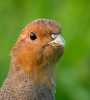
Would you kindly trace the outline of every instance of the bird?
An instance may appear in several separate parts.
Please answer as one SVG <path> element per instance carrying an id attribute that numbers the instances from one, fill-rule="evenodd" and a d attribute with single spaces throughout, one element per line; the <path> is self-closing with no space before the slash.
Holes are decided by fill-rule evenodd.
<path id="1" fill-rule="evenodd" d="M 7 76 L 3 83 L 3 84 L 0 90 L 0 100 L 55 100 L 55 85 L 56 87 L 55 78 L 55 66 L 62 56 L 64 52 L 66 43 L 63 37 L 62 36 L 62 28 L 60 24 L 57 21 L 48 19 L 43 19 L 37 19 L 29 23 L 22 31 L 14 46 L 13 47 L 10 52 L 11 60 L 10 64 L 10 68 Z"/>

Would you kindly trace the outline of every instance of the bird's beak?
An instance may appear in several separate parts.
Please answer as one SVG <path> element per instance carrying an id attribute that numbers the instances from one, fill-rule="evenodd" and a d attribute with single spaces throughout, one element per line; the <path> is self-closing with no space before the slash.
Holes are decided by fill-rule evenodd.
<path id="1" fill-rule="evenodd" d="M 65 47 L 66 43 L 64 39 L 61 35 L 62 34 L 57 34 L 56 38 L 47 44 L 49 44 L 53 46 L 60 46 L 60 45 L 64 47 Z"/>

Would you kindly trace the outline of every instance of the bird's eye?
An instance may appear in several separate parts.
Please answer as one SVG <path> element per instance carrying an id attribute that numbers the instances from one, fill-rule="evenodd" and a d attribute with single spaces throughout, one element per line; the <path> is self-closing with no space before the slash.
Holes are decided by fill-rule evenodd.
<path id="1" fill-rule="evenodd" d="M 33 40 L 37 39 L 37 37 L 35 33 L 33 32 L 31 32 L 30 35 L 30 39 Z"/>
<path id="2" fill-rule="evenodd" d="M 51 38 L 54 39 L 57 37 L 57 34 L 51 34 Z"/>

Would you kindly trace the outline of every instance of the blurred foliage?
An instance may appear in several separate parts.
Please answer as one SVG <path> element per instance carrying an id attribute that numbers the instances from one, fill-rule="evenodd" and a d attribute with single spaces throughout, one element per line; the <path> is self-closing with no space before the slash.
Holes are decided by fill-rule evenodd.
<path id="1" fill-rule="evenodd" d="M 56 73 L 56 85 L 57 83 L 56 90 L 56 100 L 90 100 L 90 0 L 42 0 L 21 0 L 23 1 L 17 0 L 0 0 L 0 88 L 2 84 L 8 73 L 10 62 L 10 57 L 8 56 L 11 49 L 15 43 L 22 29 L 30 22 L 34 20 L 39 18 L 43 18 L 52 19 L 58 21 L 62 26 L 63 32 L 62 32 L 67 44 L 65 50 L 65 52 L 59 63 L 58 63 L 55 71 Z"/>

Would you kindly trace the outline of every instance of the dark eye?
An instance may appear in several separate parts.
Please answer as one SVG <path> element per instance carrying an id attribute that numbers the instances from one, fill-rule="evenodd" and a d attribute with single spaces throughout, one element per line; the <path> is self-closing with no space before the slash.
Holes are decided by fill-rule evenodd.
<path id="1" fill-rule="evenodd" d="M 35 33 L 33 32 L 31 32 L 30 35 L 30 39 L 33 40 L 37 39 L 37 37 Z"/>

